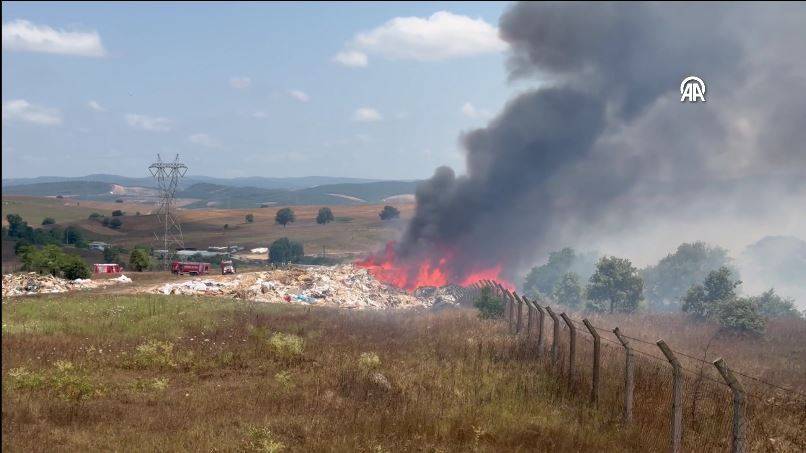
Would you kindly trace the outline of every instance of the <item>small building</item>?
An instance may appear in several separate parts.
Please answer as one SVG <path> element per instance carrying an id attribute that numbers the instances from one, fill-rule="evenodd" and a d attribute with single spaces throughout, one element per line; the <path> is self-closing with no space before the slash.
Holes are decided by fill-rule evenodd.
<path id="1" fill-rule="evenodd" d="M 89 248 L 90 250 L 94 250 L 103 251 L 111 245 L 109 244 L 104 242 L 98 241 L 93 241 L 89 243 Z"/>

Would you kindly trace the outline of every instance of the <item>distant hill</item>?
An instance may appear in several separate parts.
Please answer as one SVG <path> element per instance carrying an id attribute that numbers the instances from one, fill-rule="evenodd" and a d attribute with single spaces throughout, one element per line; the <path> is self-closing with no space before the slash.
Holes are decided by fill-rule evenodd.
<path id="1" fill-rule="evenodd" d="M 413 194 L 417 183 L 416 181 L 382 181 L 380 182 L 339 184 L 322 185 L 305 189 L 294 190 L 266 189 L 255 187 L 231 187 L 207 183 L 195 184 L 177 194 L 182 198 L 197 198 L 201 200 L 184 207 L 189 208 L 219 207 L 224 208 L 249 208 L 258 207 L 263 204 L 270 205 L 346 205 L 383 203 L 384 198 L 406 194 Z"/>
<path id="2" fill-rule="evenodd" d="M 372 179 L 320 176 L 288 177 L 248 177 L 224 178 L 196 175 L 189 175 L 181 180 L 181 188 L 187 188 L 198 183 L 207 183 L 235 187 L 250 187 L 266 189 L 284 189 L 291 190 L 331 184 L 376 182 L 380 180 Z M 93 182 L 101 182 L 125 186 L 156 187 L 154 179 L 150 177 L 142 177 L 136 178 L 105 174 L 93 174 L 79 177 L 68 177 L 46 176 L 31 178 L 11 178 L 2 180 L 2 187 L 48 183 L 58 183 L 88 181 Z"/>
<path id="3" fill-rule="evenodd" d="M 65 182 L 44 182 L 3 187 L 3 194 L 14 195 L 49 196 L 77 196 L 81 197 L 94 196 L 105 194 L 109 194 L 113 189 L 113 184 L 105 182 L 91 181 L 67 181 Z"/>

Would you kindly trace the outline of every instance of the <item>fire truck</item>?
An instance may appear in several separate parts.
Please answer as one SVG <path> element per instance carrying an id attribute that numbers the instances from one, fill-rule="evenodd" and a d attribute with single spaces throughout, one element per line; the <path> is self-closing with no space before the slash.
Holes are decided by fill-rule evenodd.
<path id="1" fill-rule="evenodd" d="M 194 262 L 187 262 L 173 261 L 171 264 L 171 272 L 178 275 L 183 275 L 187 274 L 192 275 L 202 275 L 210 273 L 210 263 Z"/>
<path id="2" fill-rule="evenodd" d="M 229 260 L 225 260 L 220 262 L 221 274 L 224 275 L 231 274 L 235 274 L 236 272 L 235 265 L 234 267 L 233 261 Z"/>

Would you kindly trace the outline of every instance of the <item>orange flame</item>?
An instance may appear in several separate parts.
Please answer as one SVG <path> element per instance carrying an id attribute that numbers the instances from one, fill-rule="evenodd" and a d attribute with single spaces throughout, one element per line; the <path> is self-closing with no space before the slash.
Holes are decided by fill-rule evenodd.
<path id="1" fill-rule="evenodd" d="M 365 268 L 377 279 L 387 284 L 410 291 L 422 286 L 442 286 L 453 284 L 468 286 L 482 280 L 491 280 L 500 282 L 503 286 L 512 289 L 513 285 L 500 277 L 502 266 L 498 264 L 490 268 L 482 268 L 463 275 L 456 275 L 455 266 L 452 266 L 453 253 L 445 250 L 439 258 L 428 257 L 418 262 L 411 262 L 399 260 L 395 252 L 395 242 L 388 242 L 383 253 L 377 253 L 355 263 L 357 266 Z"/>

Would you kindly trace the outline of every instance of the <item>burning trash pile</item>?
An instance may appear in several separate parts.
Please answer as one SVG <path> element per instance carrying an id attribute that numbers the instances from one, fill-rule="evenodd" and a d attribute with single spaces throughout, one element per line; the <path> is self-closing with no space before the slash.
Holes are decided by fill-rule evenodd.
<path id="1" fill-rule="evenodd" d="M 412 293 L 388 285 L 376 279 L 368 270 L 351 265 L 340 265 L 335 267 L 319 266 L 296 267 L 228 276 L 194 279 L 176 283 L 167 283 L 150 289 L 149 292 L 163 294 L 226 296 L 260 302 L 308 304 L 351 309 L 397 309 L 421 307 L 439 308 L 458 304 L 462 288 L 455 286 L 421 288 Z"/>
<path id="2" fill-rule="evenodd" d="M 107 286 L 119 283 L 130 283 L 133 281 L 129 277 L 122 275 L 114 279 L 102 280 L 80 279 L 70 280 L 57 277 L 50 275 L 41 275 L 34 272 L 20 274 L 5 274 L 2 278 L 2 297 L 9 297 L 40 294 L 61 293 L 77 290 L 84 290 Z"/>

